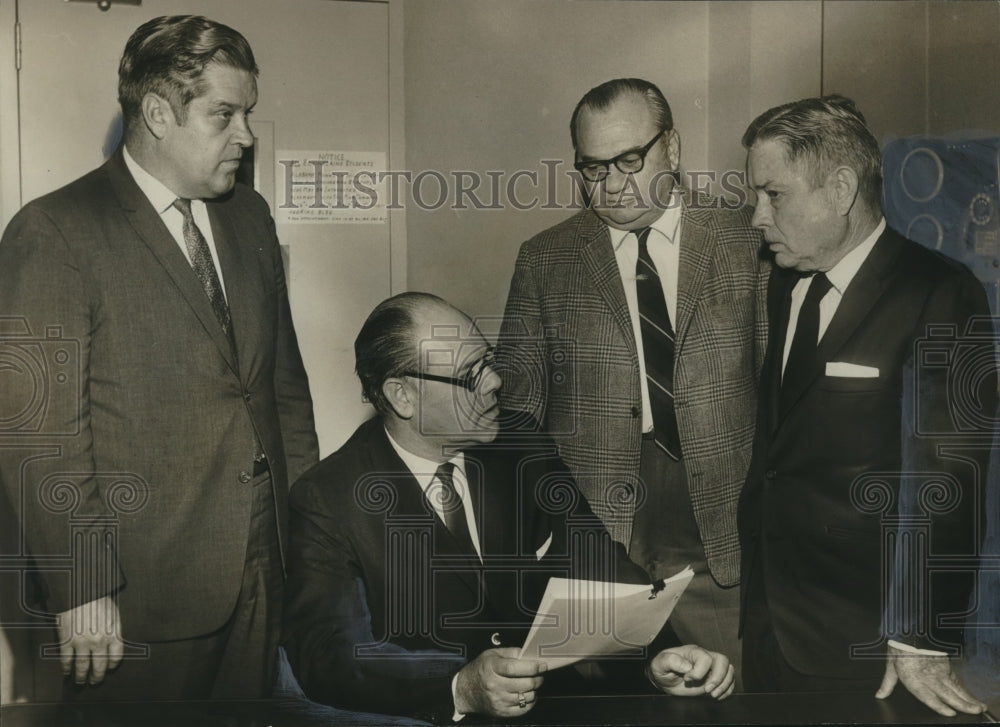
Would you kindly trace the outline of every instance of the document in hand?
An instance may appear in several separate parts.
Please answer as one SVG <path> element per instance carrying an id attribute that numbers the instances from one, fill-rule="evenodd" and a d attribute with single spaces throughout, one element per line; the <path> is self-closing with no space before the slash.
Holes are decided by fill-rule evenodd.
<path id="1" fill-rule="evenodd" d="M 545 661 L 550 670 L 571 664 L 583 659 L 626 653 L 636 653 L 651 642 L 663 627 L 674 607 L 694 575 L 692 569 L 688 567 L 671 578 L 651 586 L 555 578 L 550 579 L 533 623 L 518 658 Z"/>

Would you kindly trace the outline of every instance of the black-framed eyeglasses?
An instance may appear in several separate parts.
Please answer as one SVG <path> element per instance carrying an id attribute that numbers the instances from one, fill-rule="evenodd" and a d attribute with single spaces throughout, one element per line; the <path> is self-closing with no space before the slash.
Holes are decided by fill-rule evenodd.
<path id="1" fill-rule="evenodd" d="M 484 355 L 471 366 L 463 377 L 452 377 L 412 371 L 403 372 L 402 375 L 420 379 L 440 382 L 462 387 L 471 392 L 476 391 L 488 367 L 493 367 L 495 363 L 495 350 L 493 346 L 488 346 Z"/>
<path id="2" fill-rule="evenodd" d="M 625 174 L 637 173 L 643 169 L 645 157 L 653 146 L 667 130 L 663 129 L 658 132 L 648 143 L 641 148 L 624 152 L 611 159 L 605 160 L 594 160 L 576 161 L 573 166 L 584 178 L 591 182 L 600 182 L 608 176 L 612 164 L 620 171 Z"/>

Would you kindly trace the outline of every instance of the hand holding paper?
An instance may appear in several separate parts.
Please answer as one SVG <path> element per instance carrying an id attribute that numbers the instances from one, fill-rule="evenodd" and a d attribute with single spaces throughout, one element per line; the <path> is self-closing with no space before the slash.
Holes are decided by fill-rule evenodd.
<path id="1" fill-rule="evenodd" d="M 663 588 L 657 591 L 650 586 L 555 578 L 550 579 L 533 624 L 520 653 L 520 658 L 544 661 L 551 670 L 585 659 L 623 653 L 639 653 L 660 632 L 681 595 L 693 576 L 693 570 L 688 568 L 663 582 Z"/>
<path id="2" fill-rule="evenodd" d="M 546 665 L 540 662 L 519 660 L 517 648 L 500 648 L 485 651 L 458 672 L 455 688 L 455 710 L 462 715 L 474 713 L 489 715 L 496 717 L 511 717 L 523 714 L 532 708 L 536 699 L 536 692 L 543 682 L 542 674 L 546 671 Z"/>

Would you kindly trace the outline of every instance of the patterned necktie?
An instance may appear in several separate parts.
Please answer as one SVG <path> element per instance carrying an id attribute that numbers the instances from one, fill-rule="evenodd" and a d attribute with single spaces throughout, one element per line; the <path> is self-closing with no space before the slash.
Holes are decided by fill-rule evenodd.
<path id="1" fill-rule="evenodd" d="M 636 287 L 647 384 L 654 427 L 654 441 L 674 460 L 681 460 L 681 450 L 674 405 L 673 386 L 674 346 L 674 331 L 672 327 L 659 274 L 649 254 L 647 243 L 650 227 L 635 231 L 640 249 L 636 266 Z"/>
<path id="2" fill-rule="evenodd" d="M 191 266 L 201 282 L 215 314 L 224 332 L 232 341 L 230 312 L 213 259 L 206 240 L 194 220 L 191 208 L 191 200 L 178 198 L 172 204 L 183 216 L 183 235 L 190 259 Z"/>
<path id="3" fill-rule="evenodd" d="M 458 542 L 462 551 L 469 554 L 476 554 L 469 529 L 463 502 L 454 485 L 454 474 L 455 464 L 449 460 L 439 465 L 435 473 L 435 477 L 441 484 L 441 492 L 432 496 L 443 511 L 445 525 Z"/>
<path id="4" fill-rule="evenodd" d="M 824 273 L 817 273 L 812 278 L 806 296 L 799 313 L 795 331 L 782 379 L 781 392 L 781 409 L 785 410 L 791 402 L 787 400 L 787 396 L 809 377 L 814 367 L 819 336 L 820 302 L 833 286 Z"/>

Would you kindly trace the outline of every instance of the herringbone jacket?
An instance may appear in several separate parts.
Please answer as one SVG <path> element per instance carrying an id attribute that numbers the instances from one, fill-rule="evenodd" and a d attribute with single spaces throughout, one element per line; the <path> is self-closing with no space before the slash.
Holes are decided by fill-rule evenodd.
<path id="1" fill-rule="evenodd" d="M 645 485 L 638 480 L 642 422 L 639 361 L 624 290 L 607 228 L 590 210 L 584 210 L 521 245 L 498 342 L 498 365 L 504 381 L 501 398 L 504 408 L 523 411 L 536 418 L 555 441 L 585 495 L 614 538 L 628 546 L 636 506 L 642 502 Z M 711 572 L 721 585 L 738 583 L 740 556 L 736 517 L 739 495 L 748 470 L 755 427 L 758 381 L 766 345 L 766 284 L 770 263 L 764 256 L 761 234 L 750 227 L 751 209 L 723 209 L 715 198 L 685 196 L 681 226 L 674 378 L 676 414 L 694 511 Z"/>

